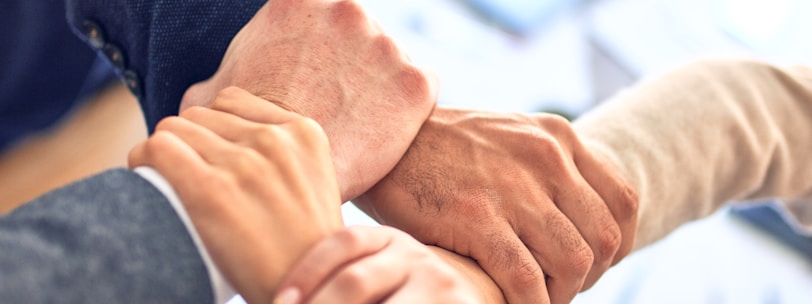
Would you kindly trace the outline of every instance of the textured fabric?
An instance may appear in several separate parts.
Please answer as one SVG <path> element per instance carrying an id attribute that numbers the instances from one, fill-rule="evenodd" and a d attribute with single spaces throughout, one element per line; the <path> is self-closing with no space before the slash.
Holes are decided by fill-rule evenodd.
<path id="1" fill-rule="evenodd" d="M 148 167 L 138 167 L 133 170 L 160 191 L 170 204 L 183 223 L 187 231 L 194 242 L 208 271 L 208 273 L 215 298 L 215 303 L 225 303 L 237 294 L 225 278 L 217 266 L 213 261 L 206 248 L 184 206 L 171 184 L 158 172 L 152 168 Z"/>
<path id="2" fill-rule="evenodd" d="M 640 198 L 638 235 L 635 246 L 639 248 L 661 238 L 683 223 L 706 216 L 730 200 L 744 201 L 765 198 L 801 199 L 812 198 L 812 69 L 802 67 L 780 68 L 757 62 L 733 60 L 718 60 L 692 64 L 623 93 L 575 122 L 576 130 L 592 148 L 612 161 L 635 188 Z M 662 115 L 669 115 L 668 119 L 662 119 Z"/>
<path id="3" fill-rule="evenodd" d="M 2 303 L 211 303 L 213 296 L 205 267 L 185 227 L 162 194 L 135 173 L 125 170 L 113 170 L 54 191 L 20 208 L 0 219 L 0 296 Z"/>
<path id="4" fill-rule="evenodd" d="M 76 38 L 65 21 L 65 7 L 64 0 L 0 0 L 0 64 L 0 151 L 26 135 L 49 128 L 81 101 L 115 79 L 115 75 L 107 64 L 97 59 L 96 54 L 86 45 Z"/>
<path id="5" fill-rule="evenodd" d="M 140 101 L 150 132 L 162 117 L 177 114 L 182 95 L 190 85 L 210 77 L 216 70 L 231 40 L 265 2 L 260 0 L 224 1 L 202 0 L 179 1 L 175 0 L 114 0 L 110 1 L 88 0 L 66 0 L 68 4 L 68 21 L 80 37 L 85 37 L 82 31 L 84 21 L 92 21 L 99 25 L 108 43 L 117 46 L 123 52 L 125 65 L 119 72 L 132 71 L 141 84 Z"/>

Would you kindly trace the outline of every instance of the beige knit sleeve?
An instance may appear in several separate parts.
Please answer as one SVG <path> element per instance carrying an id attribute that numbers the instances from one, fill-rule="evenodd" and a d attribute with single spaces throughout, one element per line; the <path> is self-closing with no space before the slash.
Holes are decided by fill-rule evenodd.
<path id="1" fill-rule="evenodd" d="M 590 148 L 612 161 L 638 192 L 640 200 L 638 233 L 635 247 L 639 248 L 660 239 L 683 223 L 708 215 L 728 201 L 772 197 L 792 199 L 812 197 L 812 69 L 799 67 L 782 69 L 759 62 L 738 60 L 714 60 L 694 63 L 625 91 L 575 122 L 576 130 Z"/>

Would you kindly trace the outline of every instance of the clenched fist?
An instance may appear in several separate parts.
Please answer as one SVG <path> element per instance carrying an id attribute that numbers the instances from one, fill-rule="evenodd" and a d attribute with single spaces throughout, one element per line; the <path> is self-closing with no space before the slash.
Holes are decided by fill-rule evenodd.
<path id="1" fill-rule="evenodd" d="M 441 247 L 475 259 L 503 290 L 510 303 L 567 303 L 580 291 L 591 286 L 611 264 L 629 253 L 632 248 L 636 228 L 637 200 L 635 193 L 613 167 L 597 158 L 583 146 L 569 124 L 562 118 L 545 114 L 505 114 L 437 108 L 423 127 L 409 150 L 393 172 L 368 192 L 354 201 L 362 209 L 382 223 L 402 229 L 424 243 Z"/>
<path id="2" fill-rule="evenodd" d="M 237 86 L 287 109 L 315 120 L 323 127 L 330 141 L 333 160 L 343 200 L 349 200 L 364 192 L 389 172 L 403 155 L 435 104 L 436 96 L 436 82 L 424 71 L 411 64 L 408 58 L 355 1 L 295 0 L 276 0 L 267 2 L 232 41 L 217 72 L 213 77 L 190 88 L 184 96 L 182 106 L 208 105 L 220 89 L 230 86 Z"/>

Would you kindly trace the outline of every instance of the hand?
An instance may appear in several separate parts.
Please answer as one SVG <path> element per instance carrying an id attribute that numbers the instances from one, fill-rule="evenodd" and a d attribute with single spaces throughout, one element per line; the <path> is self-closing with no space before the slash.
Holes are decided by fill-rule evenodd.
<path id="1" fill-rule="evenodd" d="M 275 303 L 283 304 L 306 303 L 314 304 L 325 303 L 482 303 L 477 297 L 478 292 L 468 280 L 425 246 L 403 232 L 389 227 L 359 227 L 346 228 L 322 240 L 294 267 L 280 288 L 280 294 Z"/>
<path id="2" fill-rule="evenodd" d="M 610 265 L 625 256 L 632 248 L 636 225 L 636 195 L 615 170 L 585 149 L 567 122 L 559 117 L 543 114 L 531 115 L 490 113 L 437 108 L 421 130 L 415 141 L 395 170 L 367 193 L 352 201 L 382 223 L 402 229 L 423 243 L 435 245 L 475 259 L 500 287 L 510 303 L 568 303 L 577 292 L 591 286 Z"/>
<path id="3" fill-rule="evenodd" d="M 169 117 L 160 122 L 154 135 L 131 151 L 129 161 L 131 167 L 150 166 L 162 174 L 176 190 L 213 260 L 239 292 L 251 303 L 267 303 L 284 275 L 297 259 L 319 240 L 342 227 L 338 188 L 329 154 L 329 146 L 325 135 L 314 121 L 289 112 L 236 88 L 223 90 L 213 105 L 227 113 L 199 107 L 189 108 L 178 117 Z M 239 115 L 260 115 L 264 119 L 261 123 L 245 120 Z"/>
<path id="4" fill-rule="evenodd" d="M 412 65 L 409 60 L 367 15 L 356 1 L 294 0 L 275 0 L 268 2 L 238 34 L 232 41 L 217 73 L 210 79 L 191 87 L 184 96 L 182 106 L 208 105 L 219 90 L 228 86 L 237 86 L 293 112 L 312 118 L 321 124 L 330 140 L 332 155 L 343 201 L 351 199 L 367 190 L 390 171 L 403 155 L 433 107 L 436 99 L 435 82 L 422 70 Z"/>

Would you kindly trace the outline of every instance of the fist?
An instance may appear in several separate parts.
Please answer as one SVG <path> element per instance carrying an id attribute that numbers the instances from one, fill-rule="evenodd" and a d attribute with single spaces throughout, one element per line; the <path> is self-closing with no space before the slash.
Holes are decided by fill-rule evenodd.
<path id="1" fill-rule="evenodd" d="M 354 201 L 359 207 L 381 222 L 404 230 L 422 242 L 438 246 L 475 259 L 503 290 L 510 303 L 568 303 L 577 292 L 591 286 L 612 263 L 616 262 L 631 250 L 636 228 L 636 195 L 616 170 L 596 157 L 583 146 L 567 121 L 560 117 L 544 114 L 531 115 L 494 113 L 437 108 L 423 127 L 404 158 L 386 178 L 365 194 Z"/>
<path id="2" fill-rule="evenodd" d="M 436 99 L 436 81 L 425 71 L 413 65 L 408 58 L 355 1 L 274 0 L 268 2 L 238 34 L 231 43 L 217 72 L 212 78 L 191 87 L 183 98 L 182 107 L 210 104 L 219 90 L 229 86 L 240 87 L 283 108 L 316 120 L 327 134 L 343 201 L 351 199 L 367 190 L 389 172 L 403 155 L 432 109 Z"/>

